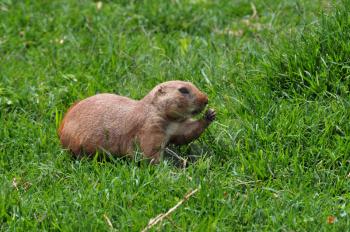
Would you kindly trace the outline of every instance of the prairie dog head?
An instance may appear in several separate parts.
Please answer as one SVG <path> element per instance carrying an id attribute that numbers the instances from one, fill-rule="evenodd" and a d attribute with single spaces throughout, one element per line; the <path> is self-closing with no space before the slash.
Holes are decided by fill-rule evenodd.
<path id="1" fill-rule="evenodd" d="M 160 84 L 155 87 L 151 92 L 153 96 L 152 103 L 165 117 L 173 120 L 184 119 L 188 118 L 194 115 L 198 114 L 204 109 L 208 102 L 208 97 L 195 86 L 192 83 L 183 81 L 169 81 Z"/>

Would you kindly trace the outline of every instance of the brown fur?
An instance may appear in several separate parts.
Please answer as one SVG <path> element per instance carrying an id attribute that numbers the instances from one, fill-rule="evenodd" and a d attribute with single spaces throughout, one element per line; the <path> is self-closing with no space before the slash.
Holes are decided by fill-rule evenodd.
<path id="1" fill-rule="evenodd" d="M 67 118 L 64 118 L 61 122 L 57 131 L 58 135 L 60 135 L 65 123 L 65 119 Z M 70 106 L 67 111 L 66 114 L 68 114 L 71 109 L 77 104 L 80 102 L 78 101 L 74 103 L 72 103 L 74 104 Z"/>
<path id="2" fill-rule="evenodd" d="M 107 151 L 116 155 L 132 155 L 135 142 L 139 144 L 145 157 L 152 159 L 152 162 L 158 163 L 167 144 L 171 143 L 179 145 L 188 143 L 199 137 L 202 133 L 215 118 L 215 111 L 209 109 L 206 113 L 204 118 L 197 120 L 190 119 L 192 115 L 200 113 L 204 108 L 208 102 L 207 96 L 199 90 L 190 82 L 176 81 L 169 81 L 158 85 L 148 94 L 142 99 L 138 101 L 112 94 L 99 94 L 85 99 L 72 105 L 67 112 L 62 122 L 58 131 L 61 142 L 64 147 L 70 149 L 75 155 L 86 154 L 92 154 L 99 150 Z"/>

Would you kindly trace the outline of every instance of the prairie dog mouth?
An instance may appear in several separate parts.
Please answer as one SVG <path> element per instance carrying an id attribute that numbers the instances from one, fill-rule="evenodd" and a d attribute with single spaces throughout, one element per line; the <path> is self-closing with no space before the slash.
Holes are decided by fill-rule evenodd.
<path id="1" fill-rule="evenodd" d="M 194 110 L 190 113 L 193 115 L 196 115 L 202 112 L 203 108 L 199 108 Z"/>

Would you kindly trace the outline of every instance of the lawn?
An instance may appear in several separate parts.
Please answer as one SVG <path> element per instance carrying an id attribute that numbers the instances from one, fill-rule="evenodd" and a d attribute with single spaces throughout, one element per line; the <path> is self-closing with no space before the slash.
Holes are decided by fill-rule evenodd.
<path id="1" fill-rule="evenodd" d="M 173 207 L 191 190 L 199 190 L 166 218 L 151 229 L 155 231 L 347 231 L 350 227 L 350 51 L 350 1 L 303 0 L 293 1 L 258 0 L 251 2 L 241 0 L 101 1 L 75 0 L 31 1 L 0 0 L 0 231 L 57 230 L 62 231 L 142 231 L 151 219 Z M 191 81 L 209 95 L 209 106 L 217 110 L 217 119 L 198 140 L 187 146 L 172 149 L 184 158 L 192 157 L 187 167 L 178 166 L 171 156 L 159 165 L 151 166 L 139 160 L 111 159 L 73 159 L 69 153 L 61 148 L 56 131 L 64 113 L 73 102 L 98 93 L 109 92 L 140 99 L 158 83 L 175 79 Z"/>

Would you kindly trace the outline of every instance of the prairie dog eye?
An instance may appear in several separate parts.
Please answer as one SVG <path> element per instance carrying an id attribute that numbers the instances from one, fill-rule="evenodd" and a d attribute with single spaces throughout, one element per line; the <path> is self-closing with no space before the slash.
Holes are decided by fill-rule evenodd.
<path id="1" fill-rule="evenodd" d="M 181 92 L 183 94 L 189 94 L 189 91 L 186 87 L 182 87 L 178 89 L 180 93 Z"/>

